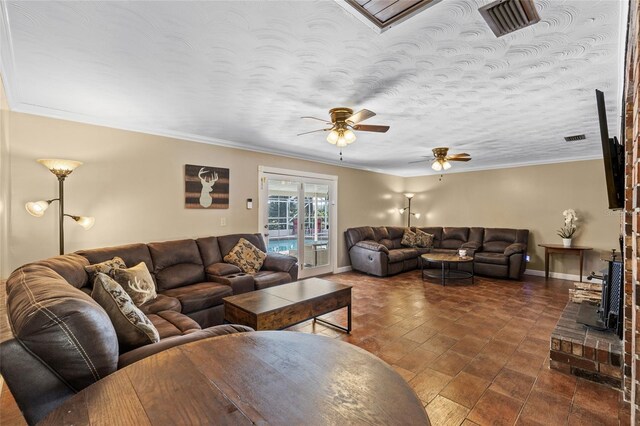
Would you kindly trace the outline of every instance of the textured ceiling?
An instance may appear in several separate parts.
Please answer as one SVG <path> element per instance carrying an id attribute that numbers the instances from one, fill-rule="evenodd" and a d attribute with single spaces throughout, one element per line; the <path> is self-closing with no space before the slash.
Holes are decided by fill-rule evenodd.
<path id="1" fill-rule="evenodd" d="M 621 0 L 585 1 L 535 0 L 542 22 L 497 40 L 476 10 L 488 0 L 445 0 L 383 34 L 377 34 L 333 1 L 315 1 L 107 2 L 2 2 L 1 64 L 11 108 L 19 111 L 323 161 L 338 163 L 338 148 L 327 143 L 322 132 L 298 137 L 298 133 L 322 127 L 320 122 L 299 119 L 302 114 L 327 118 L 330 107 L 368 108 L 379 114 L 365 123 L 391 125 L 388 134 L 357 133 L 358 140 L 344 150 L 344 165 L 406 176 L 432 173 L 427 163 L 407 165 L 438 146 L 450 146 L 452 153 L 466 151 L 474 157 L 470 163 L 456 163 L 450 172 L 601 157 L 594 89 L 605 91 L 611 135 L 618 133 L 620 112 L 619 92 Z M 563 136 L 586 133 L 586 141 L 564 143 Z"/>

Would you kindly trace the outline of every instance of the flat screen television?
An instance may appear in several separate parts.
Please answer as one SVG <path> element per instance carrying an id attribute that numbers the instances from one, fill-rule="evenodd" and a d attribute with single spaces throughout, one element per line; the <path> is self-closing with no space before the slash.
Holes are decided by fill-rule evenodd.
<path id="1" fill-rule="evenodd" d="M 609 136 L 606 113 L 604 93 L 596 89 L 596 96 L 604 163 L 609 209 L 620 209 L 624 207 L 624 175 L 625 171 L 624 156 L 624 149 L 623 145 L 619 143 L 617 137 L 610 138 Z"/>

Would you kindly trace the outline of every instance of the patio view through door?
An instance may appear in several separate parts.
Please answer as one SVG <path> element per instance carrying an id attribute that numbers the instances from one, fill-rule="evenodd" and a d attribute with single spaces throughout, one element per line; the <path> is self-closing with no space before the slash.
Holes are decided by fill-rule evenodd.
<path id="1" fill-rule="evenodd" d="M 291 255 L 298 258 L 299 268 L 299 278 L 303 278 L 333 272 L 335 265 L 335 239 L 332 235 L 333 231 L 335 204 L 334 198 L 336 182 L 332 180 L 301 176 L 265 172 L 261 170 L 260 177 L 260 229 L 264 236 L 268 251 Z"/>

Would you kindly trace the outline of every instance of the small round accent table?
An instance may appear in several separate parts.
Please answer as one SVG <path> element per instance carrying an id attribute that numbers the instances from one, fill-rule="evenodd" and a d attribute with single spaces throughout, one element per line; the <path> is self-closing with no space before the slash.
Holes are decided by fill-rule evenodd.
<path id="1" fill-rule="evenodd" d="M 456 279 L 471 279 L 471 283 L 474 284 L 474 274 L 473 257 L 469 256 L 462 257 L 457 254 L 431 253 L 422 254 L 420 261 L 421 271 L 423 282 L 428 278 L 440 278 L 442 286 L 445 286 L 447 280 Z M 457 269 L 451 270 L 451 264 L 463 264 L 466 263 L 471 263 L 471 272 Z M 430 269 L 424 268 L 425 261 L 442 264 L 440 269 Z"/>

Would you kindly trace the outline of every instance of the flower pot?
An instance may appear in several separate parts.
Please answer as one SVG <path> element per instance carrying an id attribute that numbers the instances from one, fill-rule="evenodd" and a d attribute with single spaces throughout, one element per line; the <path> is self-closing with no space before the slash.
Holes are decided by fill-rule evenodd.
<path id="1" fill-rule="evenodd" d="M 572 243 L 572 239 L 570 238 L 564 238 L 562 239 L 563 243 L 563 246 L 566 247 L 571 247 Z"/>

